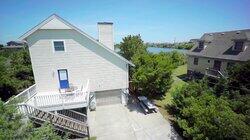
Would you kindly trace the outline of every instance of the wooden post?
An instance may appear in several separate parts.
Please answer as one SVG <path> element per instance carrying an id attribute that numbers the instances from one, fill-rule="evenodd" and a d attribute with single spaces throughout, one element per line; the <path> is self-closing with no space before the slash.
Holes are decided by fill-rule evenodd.
<path id="1" fill-rule="evenodd" d="M 52 124 L 52 116 L 53 115 L 49 114 L 50 123 Z"/>
<path id="2" fill-rule="evenodd" d="M 89 126 L 87 126 L 87 128 L 88 140 L 90 140 L 90 135 L 89 130 Z"/>

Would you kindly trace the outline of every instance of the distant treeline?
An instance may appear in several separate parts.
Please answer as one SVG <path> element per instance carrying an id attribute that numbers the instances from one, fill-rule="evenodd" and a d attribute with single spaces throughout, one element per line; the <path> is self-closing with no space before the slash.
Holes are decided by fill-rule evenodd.
<path id="1" fill-rule="evenodd" d="M 177 43 L 145 43 L 146 46 L 149 47 L 165 48 L 169 48 L 182 49 L 186 49 L 188 50 L 192 48 L 194 44 L 189 42 L 181 42 Z"/>
<path id="2" fill-rule="evenodd" d="M 145 46 L 148 47 L 164 48 L 169 48 L 180 49 L 184 49 L 189 50 L 195 45 L 191 42 L 180 42 L 178 43 L 144 43 Z M 115 44 L 115 49 L 119 49 L 120 48 L 120 44 Z"/>

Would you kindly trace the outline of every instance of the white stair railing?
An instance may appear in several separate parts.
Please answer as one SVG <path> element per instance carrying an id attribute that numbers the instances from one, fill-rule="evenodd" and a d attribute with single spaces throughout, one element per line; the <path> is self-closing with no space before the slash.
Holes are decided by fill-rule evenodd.
<path id="1" fill-rule="evenodd" d="M 31 86 L 20 93 L 12 98 L 6 102 L 4 103 L 7 104 L 12 100 L 21 100 L 22 102 L 26 102 L 27 101 L 33 97 L 37 94 L 36 89 L 36 84 L 35 84 Z"/>

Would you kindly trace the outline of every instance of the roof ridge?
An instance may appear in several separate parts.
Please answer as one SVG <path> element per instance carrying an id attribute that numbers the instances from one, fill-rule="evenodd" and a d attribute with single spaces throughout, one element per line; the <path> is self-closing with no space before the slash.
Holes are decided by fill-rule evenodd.
<path id="1" fill-rule="evenodd" d="M 249 30 L 250 32 L 250 28 L 246 28 L 246 29 L 232 30 L 223 31 L 215 32 L 206 32 L 203 34 L 212 34 L 225 33 L 233 32 L 242 31 L 248 31 Z"/>

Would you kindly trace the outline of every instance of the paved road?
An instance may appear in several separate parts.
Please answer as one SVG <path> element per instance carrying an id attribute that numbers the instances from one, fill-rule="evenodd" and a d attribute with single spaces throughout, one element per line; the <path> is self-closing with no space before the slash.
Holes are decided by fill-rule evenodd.
<path id="1" fill-rule="evenodd" d="M 92 136 L 96 136 L 98 140 L 160 140 L 177 139 L 181 139 L 173 130 L 169 122 L 163 118 L 163 116 L 159 113 L 154 113 L 146 115 L 143 114 L 140 109 L 137 105 L 132 104 L 128 106 L 124 106 L 120 104 L 112 105 L 98 106 L 96 111 L 89 112 L 89 116 L 90 134 Z"/>

